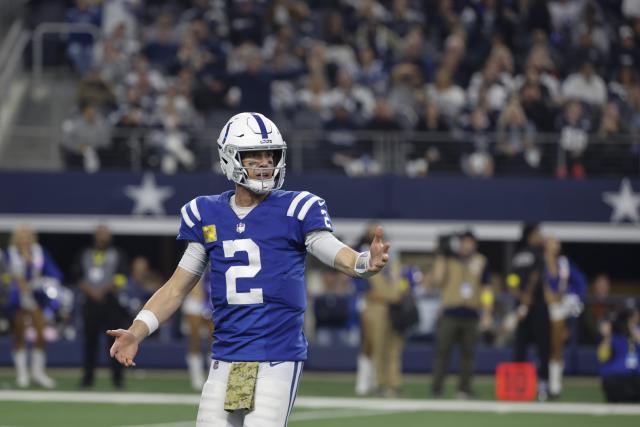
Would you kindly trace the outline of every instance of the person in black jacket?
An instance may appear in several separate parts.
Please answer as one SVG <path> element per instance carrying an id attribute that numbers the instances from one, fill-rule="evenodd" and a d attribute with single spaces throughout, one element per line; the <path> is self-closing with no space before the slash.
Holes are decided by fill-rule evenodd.
<path id="1" fill-rule="evenodd" d="M 507 278 L 507 282 L 517 301 L 517 311 L 518 325 L 516 331 L 514 355 L 514 361 L 526 361 L 528 344 L 535 343 L 538 359 L 538 400 L 546 400 L 549 396 L 548 382 L 549 374 L 548 370 L 550 354 L 550 321 L 548 307 L 545 297 L 543 280 L 544 266 L 543 250 L 544 240 L 539 223 L 524 225 L 520 248 L 513 258 L 511 265 L 511 271 Z"/>

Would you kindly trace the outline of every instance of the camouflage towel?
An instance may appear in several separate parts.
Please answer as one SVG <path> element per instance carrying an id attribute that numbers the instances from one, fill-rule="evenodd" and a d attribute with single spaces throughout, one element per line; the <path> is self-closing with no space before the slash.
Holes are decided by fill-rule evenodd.
<path id="1" fill-rule="evenodd" d="M 254 401 L 255 389 L 257 378 L 259 362 L 233 362 L 231 368 L 228 380 L 225 399 L 224 409 L 229 412 L 240 411 L 252 411 L 254 407 Z"/>

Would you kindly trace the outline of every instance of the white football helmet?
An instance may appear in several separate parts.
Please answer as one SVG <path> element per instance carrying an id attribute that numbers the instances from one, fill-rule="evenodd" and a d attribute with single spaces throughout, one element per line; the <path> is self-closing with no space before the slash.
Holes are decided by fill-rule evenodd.
<path id="1" fill-rule="evenodd" d="M 270 119 L 259 113 L 244 112 L 231 117 L 222 129 L 217 141 L 218 149 L 222 170 L 228 179 L 258 194 L 265 194 L 272 190 L 281 188 L 284 182 L 285 170 L 286 144 L 276 126 Z M 242 156 L 244 152 L 269 150 L 274 152 L 274 169 L 272 177 L 264 180 L 250 179 L 247 170 L 242 163 Z"/>

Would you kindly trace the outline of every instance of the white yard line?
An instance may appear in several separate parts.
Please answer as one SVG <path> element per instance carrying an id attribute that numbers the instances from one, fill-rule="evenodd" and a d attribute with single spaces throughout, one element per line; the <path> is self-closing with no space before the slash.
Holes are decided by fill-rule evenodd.
<path id="1" fill-rule="evenodd" d="M 381 411 L 432 411 L 465 412 L 524 413 L 607 415 L 640 415 L 640 405 L 621 404 L 617 405 L 593 403 L 559 403 L 475 401 L 435 400 L 403 399 L 338 398 L 303 396 L 297 396 L 296 407 L 322 409 L 330 408 Z M 200 397 L 194 394 L 137 393 L 61 392 L 0 390 L 0 401 L 59 402 L 134 404 L 153 404 L 198 405 Z"/>

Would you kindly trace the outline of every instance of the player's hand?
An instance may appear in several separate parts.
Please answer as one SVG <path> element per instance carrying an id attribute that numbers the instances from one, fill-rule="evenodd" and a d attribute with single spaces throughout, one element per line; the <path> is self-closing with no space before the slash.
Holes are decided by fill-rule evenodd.
<path id="1" fill-rule="evenodd" d="M 389 255 L 388 252 L 390 247 L 389 243 L 383 241 L 383 228 L 377 225 L 372 242 L 369 249 L 370 253 L 369 271 L 376 273 L 380 271 L 385 266 L 389 259 Z"/>
<path id="2" fill-rule="evenodd" d="M 115 341 L 110 350 L 110 356 L 126 367 L 135 366 L 134 358 L 138 350 L 139 342 L 135 336 L 130 330 L 118 329 L 116 330 L 107 330 L 107 335 L 115 337 Z"/>

